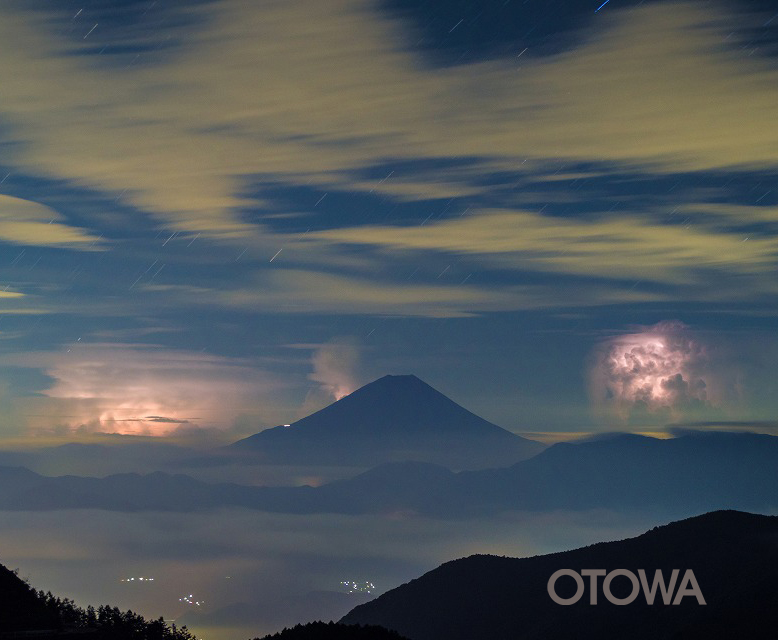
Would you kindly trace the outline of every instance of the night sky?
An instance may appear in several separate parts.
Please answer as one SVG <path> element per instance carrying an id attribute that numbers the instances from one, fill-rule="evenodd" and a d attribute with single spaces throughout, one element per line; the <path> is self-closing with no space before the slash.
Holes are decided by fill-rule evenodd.
<path id="1" fill-rule="evenodd" d="M 469 409 L 515 433 L 548 435 L 621 429 L 653 432 L 677 424 L 774 430 L 778 400 L 778 17 L 774 1 L 485 0 L 275 0 L 261 1 L 8 0 L 0 8 L 0 439 L 20 443 L 89 438 L 100 432 L 229 440 L 298 419 L 383 374 L 413 373 Z"/>

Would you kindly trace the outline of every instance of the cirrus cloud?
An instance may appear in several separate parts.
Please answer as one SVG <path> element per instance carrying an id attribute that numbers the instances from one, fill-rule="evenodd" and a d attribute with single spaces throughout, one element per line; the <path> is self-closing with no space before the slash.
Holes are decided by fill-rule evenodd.
<path id="1" fill-rule="evenodd" d="M 698 274 L 714 271 L 727 272 L 747 277 L 751 292 L 775 291 L 772 275 L 778 263 L 778 238 L 770 235 L 755 235 L 749 238 L 741 232 L 710 224 L 691 226 L 662 224 L 648 217 L 611 212 L 590 219 L 553 216 L 518 210 L 482 210 L 463 217 L 427 224 L 422 231 L 419 227 L 379 225 L 335 229 L 308 234 L 311 242 L 320 239 L 329 242 L 372 246 L 396 252 L 440 251 L 480 257 L 495 265 L 521 270 L 616 279 L 633 278 L 673 285 L 694 285 L 696 296 L 721 295 L 721 282 L 716 291 L 706 292 L 697 287 L 703 279 Z M 736 284 L 741 294 L 745 294 L 742 279 Z"/>
<path id="2" fill-rule="evenodd" d="M 87 250 L 95 250 L 100 238 L 84 230 L 64 223 L 62 215 L 53 209 L 42 204 L 21 198 L 0 194 L 0 241 L 21 245 L 48 246 Z"/>
<path id="3" fill-rule="evenodd" d="M 302 0 L 255 3 L 223 0 L 179 9 L 200 22 L 167 56 L 117 70 L 84 53 L 87 43 L 67 39 L 51 27 L 57 22 L 43 12 L 4 6 L 0 23 L 0 115 L 9 127 L 3 138 L 15 144 L 9 159 L 27 171 L 114 193 L 123 192 L 125 201 L 158 215 L 171 227 L 228 238 L 260 236 L 239 214 L 262 199 L 244 194 L 245 179 L 262 173 L 291 184 L 312 181 L 320 184 L 389 159 L 481 158 L 492 167 L 515 171 L 517 159 L 615 162 L 666 172 L 734 167 L 775 167 L 778 71 L 765 59 L 723 45 L 734 21 L 746 24 L 753 18 L 722 6 L 699 2 L 664 2 L 612 11 L 602 16 L 579 46 L 554 56 L 480 62 L 448 68 L 431 68 L 403 46 L 403 25 L 368 2 Z M 426 197 L 461 196 L 464 186 L 443 176 L 431 180 Z M 385 185 L 398 197 L 425 198 L 424 184 L 398 181 Z M 377 186 L 352 177 L 350 188 L 367 190 Z"/>

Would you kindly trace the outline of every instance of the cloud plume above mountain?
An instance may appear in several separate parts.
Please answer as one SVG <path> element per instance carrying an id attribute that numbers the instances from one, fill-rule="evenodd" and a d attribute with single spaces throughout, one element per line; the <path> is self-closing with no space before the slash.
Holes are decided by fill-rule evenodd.
<path id="1" fill-rule="evenodd" d="M 360 356 L 358 346 L 354 341 L 346 339 L 335 339 L 318 347 L 311 358 L 314 371 L 309 377 L 320 384 L 323 390 L 335 400 L 339 400 L 352 392 L 359 386 L 355 379 Z"/>

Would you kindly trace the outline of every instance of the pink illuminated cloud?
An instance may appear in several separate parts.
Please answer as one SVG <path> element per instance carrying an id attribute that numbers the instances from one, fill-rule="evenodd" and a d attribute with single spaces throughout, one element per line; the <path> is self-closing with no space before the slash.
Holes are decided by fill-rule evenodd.
<path id="1" fill-rule="evenodd" d="M 613 337 L 603 342 L 596 351 L 590 374 L 590 389 L 595 407 L 598 411 L 627 420 L 634 411 L 675 415 L 686 409 L 718 405 L 717 390 L 721 385 L 711 368 L 709 350 L 682 322 L 663 322 L 639 332 Z"/>
<path id="2" fill-rule="evenodd" d="M 158 348 L 152 345 L 82 344 L 68 351 L 27 354 L 17 365 L 41 367 L 54 381 L 38 404 L 42 407 L 30 422 L 31 429 L 45 431 L 51 428 L 130 435 L 165 436 L 184 428 L 193 429 L 201 427 L 229 429 L 239 416 L 256 413 L 263 399 L 278 391 L 280 383 L 250 362 L 203 353 Z"/>

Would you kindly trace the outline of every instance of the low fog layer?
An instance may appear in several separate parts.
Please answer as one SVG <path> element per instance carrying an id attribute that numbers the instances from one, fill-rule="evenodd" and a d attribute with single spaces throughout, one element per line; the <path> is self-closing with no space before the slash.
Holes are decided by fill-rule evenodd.
<path id="1" fill-rule="evenodd" d="M 445 522 L 410 516 L 290 516 L 231 509 L 200 514 L 114 513 L 94 510 L 4 513 L 0 519 L 0 562 L 16 569 L 36 587 L 75 599 L 81 605 L 109 602 L 141 613 L 186 623 L 207 640 L 234 640 L 272 631 L 310 618 L 343 616 L 352 606 L 420 575 L 447 560 L 476 553 L 528 556 L 634 535 L 657 524 L 656 516 L 629 516 L 603 511 L 536 515 L 518 514 L 482 521 Z M 344 581 L 375 584 L 374 594 L 352 593 Z"/>

